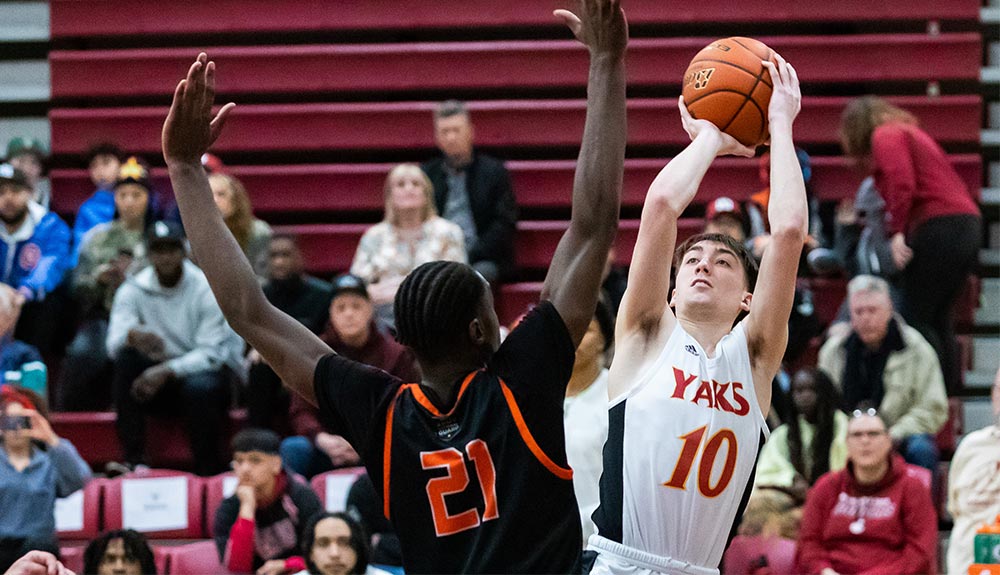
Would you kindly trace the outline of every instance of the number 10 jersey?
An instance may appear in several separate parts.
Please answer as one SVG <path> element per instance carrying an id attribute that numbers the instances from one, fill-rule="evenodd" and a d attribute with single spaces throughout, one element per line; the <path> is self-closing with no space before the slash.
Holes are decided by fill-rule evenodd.
<path id="1" fill-rule="evenodd" d="M 643 552 L 707 568 L 718 568 L 727 543 L 750 494 L 758 454 L 769 432 L 756 396 L 743 321 L 717 344 L 714 357 L 709 358 L 698 342 L 677 323 L 659 357 L 622 396 L 612 399 L 609 410 L 609 434 L 604 450 L 604 468 L 601 480 L 601 504 L 593 516 L 600 536 Z"/>

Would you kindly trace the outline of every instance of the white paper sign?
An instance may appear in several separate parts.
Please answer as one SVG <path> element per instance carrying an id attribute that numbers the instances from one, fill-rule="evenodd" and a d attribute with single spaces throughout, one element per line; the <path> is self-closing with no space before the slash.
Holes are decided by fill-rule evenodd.
<path id="1" fill-rule="evenodd" d="M 187 480 L 183 477 L 168 477 L 164 478 L 122 479 L 122 507 L 123 527 L 143 532 L 184 529 L 188 527 L 187 506 Z"/>
<path id="2" fill-rule="evenodd" d="M 56 530 L 60 532 L 79 531 L 83 529 L 84 525 L 84 491 L 81 489 L 66 497 L 56 499 L 54 511 Z"/>
<path id="3" fill-rule="evenodd" d="M 235 476 L 227 476 L 223 478 L 222 490 L 223 498 L 228 498 L 232 496 L 235 492 L 238 486 L 238 478 Z"/>
<path id="4" fill-rule="evenodd" d="M 351 487 L 358 477 L 353 474 L 333 474 L 326 477 L 325 494 L 325 506 L 327 511 L 334 512 L 340 512 L 345 510 L 349 491 Z"/>

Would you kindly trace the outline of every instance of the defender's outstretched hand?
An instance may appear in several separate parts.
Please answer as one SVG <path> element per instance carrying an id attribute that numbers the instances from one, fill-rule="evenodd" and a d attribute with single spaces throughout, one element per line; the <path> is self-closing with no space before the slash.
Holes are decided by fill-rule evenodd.
<path id="1" fill-rule="evenodd" d="M 769 126 L 791 126 L 801 109 L 801 94 L 799 82 L 795 69 L 779 55 L 775 54 L 776 64 L 769 61 L 762 62 L 769 72 L 773 83 L 773 88 L 768 111 Z"/>
<path id="2" fill-rule="evenodd" d="M 716 156 L 733 155 L 751 158 L 755 156 L 755 149 L 744 145 L 728 134 L 722 131 L 713 123 L 707 120 L 694 118 L 687 109 L 682 96 L 678 99 L 678 105 L 683 127 L 693 142 L 700 133 L 713 132 L 719 135 L 720 143 Z"/>
<path id="3" fill-rule="evenodd" d="M 162 144 L 165 162 L 169 165 L 173 163 L 199 163 L 201 157 L 218 137 L 224 124 L 235 104 L 229 103 L 222 107 L 213 119 L 212 111 L 215 95 L 215 63 L 208 60 L 206 53 L 200 53 L 197 59 L 191 66 L 185 79 L 180 81 L 175 90 L 173 101 L 162 131 Z"/>
<path id="4" fill-rule="evenodd" d="M 563 9 L 556 10 L 552 13 L 570 28 L 576 38 L 590 49 L 592 54 L 606 54 L 619 56 L 624 54 L 626 48 L 628 36 L 628 29 L 624 14 L 619 4 L 619 0 L 580 0 L 578 12 L 580 16 Z"/>

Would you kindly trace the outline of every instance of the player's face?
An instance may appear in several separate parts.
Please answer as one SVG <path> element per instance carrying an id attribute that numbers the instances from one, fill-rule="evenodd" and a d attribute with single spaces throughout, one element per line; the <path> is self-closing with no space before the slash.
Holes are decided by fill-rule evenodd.
<path id="1" fill-rule="evenodd" d="M 115 205 L 121 219 L 127 222 L 141 222 L 145 215 L 148 204 L 148 191 L 142 186 L 132 183 L 119 185 L 114 192 Z"/>
<path id="2" fill-rule="evenodd" d="M 330 318 L 331 324 L 340 338 L 346 341 L 360 340 L 362 335 L 366 335 L 369 328 L 373 313 L 373 307 L 370 301 L 360 295 L 348 292 L 337 296 L 331 303 L 330 310 Z"/>
<path id="3" fill-rule="evenodd" d="M 800 371 L 795 374 L 791 385 L 792 391 L 792 398 L 797 412 L 810 420 L 815 416 L 817 397 L 815 382 L 812 374 L 806 371 Z"/>
<path id="4" fill-rule="evenodd" d="M 864 344 L 874 348 L 881 344 L 886 336 L 893 311 L 891 300 L 887 294 L 879 292 L 865 291 L 859 291 L 850 296 L 850 315 L 852 328 Z"/>
<path id="5" fill-rule="evenodd" d="M 88 167 L 90 177 L 94 185 L 99 188 L 106 188 L 112 186 L 116 180 L 120 167 L 120 160 L 112 154 L 99 154 L 92 159 Z"/>
<path id="6" fill-rule="evenodd" d="M 887 461 L 892 448 L 892 442 L 884 424 L 880 418 L 873 416 L 863 415 L 850 420 L 847 431 L 847 439 L 848 457 L 857 467 L 866 468 L 876 467 Z"/>
<path id="7" fill-rule="evenodd" d="M 128 557 L 125 551 L 124 541 L 120 538 L 110 540 L 98 567 L 97 575 L 142 575 L 141 565 L 137 559 Z"/>
<path id="8" fill-rule="evenodd" d="M 260 497 L 265 496 L 281 470 L 281 460 L 279 456 L 257 451 L 235 452 L 231 465 L 240 484 L 253 487 L 256 495 Z"/>
<path id="9" fill-rule="evenodd" d="M 422 176 L 415 170 L 407 170 L 396 174 L 390 184 L 390 199 L 396 211 L 411 210 L 422 210 L 427 204 L 427 195 Z"/>
<path id="10" fill-rule="evenodd" d="M 461 159 L 468 159 L 472 153 L 474 131 L 469 117 L 463 113 L 448 117 L 439 119 L 435 122 L 435 141 L 442 153 L 450 158 Z"/>
<path id="11" fill-rule="evenodd" d="M 685 253 L 677 270 L 675 294 L 672 300 L 678 312 L 701 314 L 700 310 L 723 312 L 727 316 L 731 315 L 735 319 L 741 311 L 748 311 L 752 294 L 746 290 L 747 285 L 744 271 L 739 258 L 735 253 L 723 244 L 706 240 L 697 243 Z"/>
<path id="12" fill-rule="evenodd" d="M 351 534 L 350 527 L 340 518 L 326 518 L 316 523 L 314 540 L 310 554 L 310 558 L 322 575 L 345 575 L 353 569 L 357 562 L 357 555 L 351 544 Z"/>

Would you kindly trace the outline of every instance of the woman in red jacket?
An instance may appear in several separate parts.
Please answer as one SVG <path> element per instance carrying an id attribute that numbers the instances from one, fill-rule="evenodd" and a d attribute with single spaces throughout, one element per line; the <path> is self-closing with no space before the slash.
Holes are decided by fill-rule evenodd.
<path id="1" fill-rule="evenodd" d="M 982 241 L 980 212 L 975 200 L 939 145 L 919 126 L 911 114 L 877 97 L 867 96 L 851 101 L 842 114 L 840 130 L 843 150 L 874 175 L 876 187 L 886 202 L 887 217 L 886 228 L 890 241 L 893 260 L 901 275 L 905 306 L 902 311 L 907 322 L 919 329 L 937 351 L 949 392 L 956 390 L 961 380 L 957 349 L 951 321 L 951 309 L 969 275 L 974 269 Z"/>
<path id="2" fill-rule="evenodd" d="M 801 524 L 796 561 L 797 572 L 812 575 L 864 574 L 868 575 L 933 573 L 936 569 L 937 519 L 926 480 L 918 476 L 925 471 L 907 465 L 899 455 L 892 453 L 892 443 L 884 423 L 873 409 L 863 413 L 858 411 L 849 423 L 847 433 L 848 464 L 846 468 L 823 475 L 808 494 Z"/>

